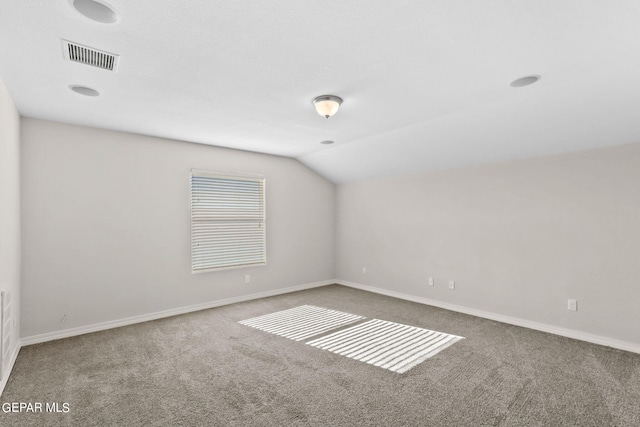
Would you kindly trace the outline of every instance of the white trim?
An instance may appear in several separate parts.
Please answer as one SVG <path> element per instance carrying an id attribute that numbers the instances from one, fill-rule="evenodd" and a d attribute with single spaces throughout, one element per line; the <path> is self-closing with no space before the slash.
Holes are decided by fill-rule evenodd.
<path id="1" fill-rule="evenodd" d="M 405 300 L 437 307 L 513 325 L 549 333 L 596 344 L 610 347 L 640 354 L 640 344 L 574 330 L 528 320 L 457 305 L 398 292 L 367 285 L 341 280 L 336 280 L 335 283 L 349 287 Z"/>
<path id="2" fill-rule="evenodd" d="M 22 346 L 21 340 L 19 338 L 14 348 L 13 353 L 10 359 L 7 370 L 3 378 L 0 378 L 0 396 L 1 396 L 7 383 L 17 358 L 19 352 Z"/>
<path id="3" fill-rule="evenodd" d="M 144 322 L 212 308 L 247 301 L 294 292 L 328 285 L 336 282 L 333 280 L 328 280 L 267 291 L 235 297 L 198 304 L 141 315 L 83 326 L 36 335 L 21 338 L 22 346 L 30 345 L 100 331 Z"/>

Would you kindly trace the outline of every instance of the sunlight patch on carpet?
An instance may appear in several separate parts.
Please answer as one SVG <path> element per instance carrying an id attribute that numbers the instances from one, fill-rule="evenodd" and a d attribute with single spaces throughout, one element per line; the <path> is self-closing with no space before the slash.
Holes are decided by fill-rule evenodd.
<path id="1" fill-rule="evenodd" d="M 308 342 L 306 344 L 399 373 L 404 373 L 463 338 L 462 337 L 382 320 L 374 319 L 360 324 Z"/>
<path id="2" fill-rule="evenodd" d="M 306 339 L 355 322 L 365 317 L 329 309 L 308 305 L 302 306 L 265 315 L 241 321 L 238 323 L 287 338 L 298 341 Z"/>

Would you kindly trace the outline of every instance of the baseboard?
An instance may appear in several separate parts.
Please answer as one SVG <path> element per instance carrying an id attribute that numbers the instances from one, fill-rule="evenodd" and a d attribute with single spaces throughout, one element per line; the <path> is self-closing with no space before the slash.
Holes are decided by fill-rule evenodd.
<path id="1" fill-rule="evenodd" d="M 18 341 L 15 347 L 13 353 L 9 362 L 7 371 L 1 379 L 0 377 L 0 396 L 1 396 L 7 383 L 10 376 L 19 352 L 22 346 L 21 340 Z"/>
<path id="2" fill-rule="evenodd" d="M 335 283 L 345 286 L 392 297 L 437 307 L 513 325 L 541 331 L 570 338 L 640 354 L 640 344 L 611 338 L 546 324 L 471 308 L 439 301 L 362 284 L 341 280 L 336 280 Z"/>
<path id="3" fill-rule="evenodd" d="M 219 300 L 157 312 L 89 325 L 25 337 L 21 338 L 22 346 L 31 345 L 85 334 L 144 322 L 222 306 L 242 302 L 273 296 L 334 284 L 335 280 L 328 280 L 262 292 Z"/>

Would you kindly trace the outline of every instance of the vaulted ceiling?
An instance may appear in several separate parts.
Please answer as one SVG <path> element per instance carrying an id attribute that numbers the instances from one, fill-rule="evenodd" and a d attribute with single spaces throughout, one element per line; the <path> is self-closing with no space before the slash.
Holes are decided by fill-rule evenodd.
<path id="1" fill-rule="evenodd" d="M 98 0 L 118 13 L 115 23 L 100 23 L 86 18 L 73 7 L 74 0 L 2 0 L 0 7 L 0 74 L 20 113 L 24 116 L 293 157 L 335 182 L 457 167 L 636 142 L 640 142 L 640 2 L 636 0 L 521 0 L 339 1 Z M 63 52 L 63 39 L 119 56 L 115 72 L 67 60 Z M 313 97 L 331 93 L 345 99 L 340 111 L 329 120 L 317 115 L 311 104 Z M 510 87 L 512 80 L 529 75 L 541 75 L 539 82 L 525 87 Z M 101 95 L 89 98 L 69 89 L 74 84 L 96 89 Z M 336 141 L 331 145 L 319 144 L 324 140 Z"/>

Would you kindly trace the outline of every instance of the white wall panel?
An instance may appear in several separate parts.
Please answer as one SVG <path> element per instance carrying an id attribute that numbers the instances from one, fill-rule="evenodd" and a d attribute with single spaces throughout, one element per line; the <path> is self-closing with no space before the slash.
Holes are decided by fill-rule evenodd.
<path id="1" fill-rule="evenodd" d="M 455 305 L 631 342 L 639 343 L 640 261 L 640 143 L 612 148 L 469 168 L 342 184 L 337 188 L 337 275 L 339 279 Z M 578 300 L 578 312 L 567 310 L 567 299 Z M 448 289 L 448 280 L 455 280 L 455 290 Z M 428 277 L 435 278 L 435 286 L 428 286 Z"/>
<path id="2" fill-rule="evenodd" d="M 334 185 L 293 159 L 31 119 L 23 119 L 23 317 L 22 336 L 26 337 L 199 304 L 327 280 L 334 277 Z M 227 173 L 260 174 L 266 178 L 267 266 L 192 274 L 190 256 L 189 176 L 191 168 Z"/>

